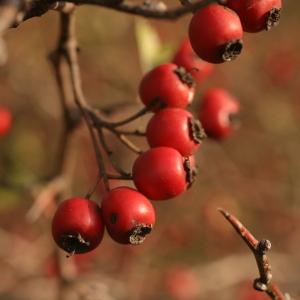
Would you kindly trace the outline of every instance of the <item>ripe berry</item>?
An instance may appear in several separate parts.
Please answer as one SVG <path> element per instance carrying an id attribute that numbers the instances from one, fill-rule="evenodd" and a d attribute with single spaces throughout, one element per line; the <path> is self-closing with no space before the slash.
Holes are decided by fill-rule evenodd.
<path id="1" fill-rule="evenodd" d="M 238 15 L 233 11 L 227 7 L 217 4 L 211 4 L 196 12 L 190 23 L 189 30 L 189 36 L 192 47 L 199 57 L 211 63 L 220 63 L 233 60 L 241 53 L 242 47 L 243 29 Z"/>
<path id="2" fill-rule="evenodd" d="M 135 245 L 140 244 L 145 240 L 145 236 L 151 232 L 155 222 L 155 212 L 153 207 L 149 200 L 145 196 L 133 189 L 126 187 L 120 187 L 112 190 L 108 193 L 105 196 L 102 203 L 102 215 L 109 235 L 116 241 L 123 244 L 133 244 Z"/>
<path id="3" fill-rule="evenodd" d="M 12 125 L 12 116 L 9 110 L 3 107 L 0 107 L 0 137 L 6 135 L 10 129 Z"/>
<path id="4" fill-rule="evenodd" d="M 153 109 L 155 111 L 164 106 L 185 108 L 192 100 L 194 95 L 193 80 L 192 76 L 186 72 L 184 68 L 179 68 L 177 65 L 170 63 L 166 64 L 163 64 L 155 68 L 145 75 L 142 80 L 139 87 L 139 91 L 140 97 L 143 103 L 147 106 L 152 105 L 155 103 Z"/>
<path id="5" fill-rule="evenodd" d="M 52 234 L 54 239 L 58 246 L 67 252 L 73 254 L 78 254 L 88 252 L 94 249 L 98 246 L 102 239 L 104 231 L 104 227 L 101 215 L 101 209 L 96 203 L 88 199 L 80 198 L 71 198 L 61 203 L 54 216 L 52 223 Z"/>
<path id="6" fill-rule="evenodd" d="M 289 46 L 282 46 L 276 47 L 277 49 L 267 54 L 267 56 L 263 66 L 263 70 L 264 70 L 269 80 L 274 84 L 279 86 L 288 87 L 297 77 L 298 72 L 299 68 L 299 58 L 297 54 L 296 50 Z"/>
<path id="7" fill-rule="evenodd" d="M 147 197 L 153 200 L 164 200 L 172 198 L 184 192 L 189 184 L 192 182 L 192 170 L 189 170 L 188 165 L 186 161 L 177 150 L 167 147 L 156 147 L 158 148 L 153 148 L 142 154 L 138 157 L 133 166 L 132 175 L 133 173 L 133 180 L 138 190 Z"/>
<path id="8" fill-rule="evenodd" d="M 168 269 L 163 279 L 164 284 L 166 290 L 173 300 L 190 300 L 199 298 L 199 294 L 200 290 L 199 285 L 199 280 L 196 275 L 192 270 L 192 269 L 187 267 L 178 265 L 179 266 L 174 266 Z"/>
<path id="9" fill-rule="evenodd" d="M 163 146 L 173 148 L 179 151 L 184 156 L 188 156 L 194 153 L 198 148 L 202 140 L 206 136 L 199 121 L 195 120 L 191 113 L 181 108 L 166 108 L 155 114 L 149 121 L 146 132 L 146 136 L 151 147 L 158 147 Z"/>
<path id="10" fill-rule="evenodd" d="M 233 118 L 239 111 L 240 106 L 238 101 L 224 89 L 217 88 L 213 88 L 205 92 L 200 109 L 199 118 L 205 131 L 208 136 L 213 138 L 220 139 L 227 137 L 233 130 Z"/>
<path id="11" fill-rule="evenodd" d="M 253 283 L 249 281 L 242 284 L 237 292 L 237 297 L 234 299 L 241 300 L 266 300 L 270 299 L 268 295 L 266 293 L 258 291 L 253 288 Z"/>
<path id="12" fill-rule="evenodd" d="M 193 77 L 197 83 L 200 83 L 206 79 L 212 72 L 214 68 L 214 65 L 200 59 L 193 50 L 191 45 L 189 39 L 185 39 L 181 44 L 179 48 L 174 57 L 173 61 L 176 65 L 184 67 Z"/>
<path id="13" fill-rule="evenodd" d="M 278 25 L 280 18 L 280 13 L 282 6 L 282 0 L 228 0 L 226 5 L 235 11 L 239 15 L 244 31 L 249 32 L 258 32 L 264 30 L 270 30 L 274 26 Z"/>

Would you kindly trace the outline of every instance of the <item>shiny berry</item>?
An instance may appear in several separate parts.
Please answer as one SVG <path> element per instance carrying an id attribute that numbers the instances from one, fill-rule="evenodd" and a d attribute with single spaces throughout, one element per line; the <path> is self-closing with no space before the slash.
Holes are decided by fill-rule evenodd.
<path id="1" fill-rule="evenodd" d="M 226 5 L 235 11 L 239 15 L 244 31 L 249 32 L 258 32 L 264 30 L 270 30 L 274 26 L 278 25 L 280 18 L 280 13 L 282 6 L 282 0 L 228 0 Z"/>
<path id="2" fill-rule="evenodd" d="M 133 189 L 126 187 L 119 187 L 112 190 L 104 196 L 102 204 L 102 215 L 109 235 L 116 241 L 123 244 L 133 244 L 135 245 L 140 244 L 145 240 L 145 236 L 151 232 L 155 222 L 155 212 L 153 207 L 149 200 L 145 196 Z"/>
<path id="3" fill-rule="evenodd" d="M 137 158 L 133 166 L 133 180 L 139 192 L 140 192 L 150 199 L 155 200 L 166 200 L 177 196 L 185 191 L 189 182 L 187 182 L 187 172 L 185 166 L 185 160 L 178 151 L 173 148 L 165 147 L 156 147 L 158 148 L 153 148 L 142 154 Z"/>
<path id="4" fill-rule="evenodd" d="M 177 107 L 184 108 L 192 101 L 194 94 L 193 79 L 191 75 L 183 68 L 171 63 L 159 65 L 144 76 L 140 84 L 139 89 L 140 98 L 145 105 L 151 107 L 155 111 L 162 107 Z"/>
<path id="5" fill-rule="evenodd" d="M 77 254 L 89 252 L 97 247 L 100 243 L 102 239 L 104 231 L 104 225 L 102 219 L 100 207 L 94 202 L 88 199 L 80 198 L 71 198 L 61 203 L 56 212 L 52 222 L 52 234 L 55 241 L 60 248 L 71 254 Z"/>
<path id="6" fill-rule="evenodd" d="M 161 110 L 152 117 L 147 125 L 146 135 L 149 145 L 153 148 L 163 146 L 173 148 L 179 151 L 184 156 L 188 156 L 194 153 L 198 148 L 202 140 L 206 136 L 199 121 L 195 120 L 191 113 L 181 108 L 167 108 Z"/>
<path id="7" fill-rule="evenodd" d="M 218 88 L 214 88 L 207 90 L 203 97 L 201 107 L 200 106 L 199 118 L 203 127 L 205 131 L 208 136 L 213 138 L 220 139 L 224 138 L 231 134 L 234 128 L 235 117 L 239 111 L 240 105 L 238 101 L 229 93 L 226 90 Z"/>
<path id="8" fill-rule="evenodd" d="M 232 10 L 227 7 L 217 4 L 211 4 L 201 9 L 194 14 L 189 26 L 189 36 L 191 44 L 194 50 L 200 58 L 211 63 L 220 63 L 233 60 L 241 53 L 242 47 L 243 29 L 238 15 Z"/>
<path id="9" fill-rule="evenodd" d="M 7 108 L 3 107 L 0 107 L 0 137 L 6 135 L 9 131 L 12 125 L 12 116 L 10 112 Z"/>
<path id="10" fill-rule="evenodd" d="M 204 81 L 212 72 L 214 68 L 214 65 L 207 62 L 199 58 L 194 51 L 190 43 L 189 39 L 185 39 L 181 44 L 175 55 L 173 59 L 173 63 L 177 64 L 176 65 L 184 67 L 193 77 L 197 83 L 200 83 Z"/>

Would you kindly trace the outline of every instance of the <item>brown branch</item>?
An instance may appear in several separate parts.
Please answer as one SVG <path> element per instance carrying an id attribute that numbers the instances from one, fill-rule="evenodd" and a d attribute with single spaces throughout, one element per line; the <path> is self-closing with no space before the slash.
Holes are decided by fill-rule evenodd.
<path id="1" fill-rule="evenodd" d="M 220 212 L 234 228 L 238 234 L 244 241 L 253 254 L 255 258 L 259 272 L 260 277 L 254 280 L 254 288 L 259 291 L 264 292 L 269 295 L 270 298 L 274 300 L 287 300 L 289 296 L 282 293 L 279 287 L 272 280 L 271 266 L 268 258 L 267 253 L 271 248 L 271 242 L 265 239 L 258 241 L 251 233 L 235 216 L 220 208 L 219 209 Z"/>
<path id="2" fill-rule="evenodd" d="M 107 143 L 104 135 L 103 128 L 98 128 L 97 131 L 98 131 L 98 135 L 99 141 L 102 146 L 102 147 L 110 161 L 111 166 L 115 169 L 114 170 L 122 176 L 130 176 L 130 174 L 122 169 L 116 162 L 113 157 L 113 153 L 109 147 Z"/>
<path id="3" fill-rule="evenodd" d="M 184 15 L 189 13 L 194 12 L 210 4 L 219 1 L 217 0 L 202 0 L 186 6 L 181 6 L 174 8 L 166 9 L 162 9 L 152 8 L 147 6 L 135 5 L 127 3 L 121 3 L 117 5 L 115 4 L 111 4 L 110 1 L 104 0 L 69 0 L 69 2 L 76 4 L 84 4 L 99 5 L 105 7 L 122 12 L 135 15 L 142 16 L 148 18 L 160 19 L 167 20 L 173 20 L 178 18 Z"/>
<path id="4" fill-rule="evenodd" d="M 174 20 L 187 14 L 192 13 L 212 3 L 221 2 L 221 0 L 201 0 L 189 5 L 174 7 L 176 8 L 165 9 L 165 5 L 157 6 L 137 5 L 126 3 L 124 1 L 114 0 L 70 0 L 66 1 L 46 0 L 42 1 L 38 0 L 33 0 L 29 6 L 18 19 L 13 26 L 17 26 L 24 21 L 29 19 L 33 17 L 39 17 L 46 13 L 47 11 L 52 10 L 58 10 L 62 11 L 67 3 L 72 3 L 78 5 L 93 5 L 103 7 L 121 12 L 144 17 L 149 18 L 165 20 Z"/>
<path id="5" fill-rule="evenodd" d="M 89 114 L 91 119 L 93 120 L 93 124 L 96 128 L 100 128 L 104 127 L 111 131 L 118 127 L 129 124 L 130 123 L 150 112 L 150 111 L 149 107 L 145 107 L 143 108 L 132 115 L 122 120 L 114 122 L 110 122 L 103 119 L 100 115 L 99 111 L 96 110 L 91 108 L 87 109 L 87 113 Z"/>
<path id="6" fill-rule="evenodd" d="M 138 129 L 131 131 L 121 130 L 117 130 L 117 131 L 119 134 L 131 136 L 144 137 L 146 136 L 146 133 L 142 131 L 141 131 Z"/>

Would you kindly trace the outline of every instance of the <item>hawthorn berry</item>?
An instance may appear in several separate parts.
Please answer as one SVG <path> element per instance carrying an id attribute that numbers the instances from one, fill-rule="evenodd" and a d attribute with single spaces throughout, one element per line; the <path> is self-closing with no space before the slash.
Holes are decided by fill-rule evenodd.
<path id="1" fill-rule="evenodd" d="M 189 36 L 192 47 L 198 56 L 204 60 L 213 63 L 221 63 L 235 59 L 241 52 L 243 45 L 242 41 L 243 35 L 243 29 L 238 15 L 234 11 L 227 7 L 217 4 L 211 4 L 201 9 L 194 14 L 189 26 Z"/>
<path id="2" fill-rule="evenodd" d="M 146 131 L 146 136 L 149 144 L 152 148 L 162 146 L 174 148 L 180 152 L 184 156 L 188 156 L 194 153 L 198 149 L 199 145 L 205 136 L 204 130 L 203 130 L 199 121 L 194 119 L 193 115 L 189 112 L 180 108 L 165 108 L 154 115 L 149 122 Z"/>
<path id="3" fill-rule="evenodd" d="M 266 300 L 270 299 L 268 295 L 266 293 L 259 291 L 255 290 L 253 287 L 253 283 L 249 281 L 242 284 L 239 288 L 237 292 L 237 296 L 236 299 L 239 300 Z"/>
<path id="4" fill-rule="evenodd" d="M 0 107 L 0 137 L 6 135 L 10 129 L 12 125 L 12 117 L 11 113 L 8 109 L 4 107 Z"/>
<path id="5" fill-rule="evenodd" d="M 177 64 L 176 65 L 184 67 L 193 77 L 197 83 L 200 83 L 206 79 L 212 72 L 214 68 L 214 65 L 203 60 L 198 57 L 192 48 L 189 39 L 185 39 L 181 44 L 175 55 L 173 59 L 173 63 Z"/>
<path id="6" fill-rule="evenodd" d="M 190 300 L 194 299 L 199 298 L 199 294 L 200 290 L 199 285 L 199 280 L 196 275 L 192 270 L 192 269 L 185 266 L 175 265 L 168 269 L 164 275 L 163 282 L 166 290 L 173 300 Z"/>
<path id="7" fill-rule="evenodd" d="M 52 234 L 55 241 L 60 248 L 71 254 L 77 254 L 89 252 L 97 247 L 100 243 L 103 237 L 104 229 L 104 225 L 102 219 L 100 207 L 94 202 L 88 199 L 76 197 L 66 200 L 60 204 L 54 216 L 52 223 Z"/>
<path id="8" fill-rule="evenodd" d="M 119 187 L 112 190 L 104 196 L 102 204 L 102 211 L 103 219 L 109 234 L 115 241 L 124 244 L 133 244 L 135 245 L 140 244 L 145 240 L 145 236 L 150 233 L 155 223 L 155 212 L 153 207 L 149 200 L 145 196 L 133 189 L 128 187 Z"/>
<path id="9" fill-rule="evenodd" d="M 289 46 L 279 46 L 281 47 L 276 47 L 277 49 L 267 54 L 266 58 L 262 67 L 269 80 L 275 85 L 288 87 L 297 77 L 297 75 L 299 68 L 298 66 L 300 61 L 298 56 L 296 50 Z"/>
<path id="10" fill-rule="evenodd" d="M 239 15 L 242 25 L 244 31 L 253 33 L 258 32 L 264 30 L 270 30 L 274 26 L 278 25 L 280 18 L 280 14 L 282 6 L 282 0 L 228 0 L 226 5 L 235 11 Z"/>
<path id="11" fill-rule="evenodd" d="M 219 88 L 214 88 L 207 90 L 203 97 L 199 113 L 199 118 L 204 129 L 207 135 L 210 137 L 218 139 L 222 139 L 230 135 L 234 128 L 233 123 L 234 117 L 239 111 L 240 105 L 238 101 L 230 94 L 226 90 Z"/>
<path id="12" fill-rule="evenodd" d="M 163 107 L 176 107 L 185 108 L 192 101 L 194 94 L 194 89 L 193 78 L 183 67 L 179 67 L 171 62 L 166 64 L 162 64 L 152 70 L 145 75 L 142 80 L 139 87 L 139 94 L 142 101 L 146 106 L 152 106 L 153 104 L 152 110 L 156 111 Z"/>
<path id="13" fill-rule="evenodd" d="M 179 152 L 173 148 L 167 147 L 156 147 L 158 148 L 153 148 L 142 154 L 138 157 L 134 163 L 132 173 L 134 182 L 139 192 L 140 192 L 150 199 L 155 200 L 166 200 L 175 197 L 184 192 L 193 180 L 193 170 L 189 170 L 189 158 L 183 158 Z"/>

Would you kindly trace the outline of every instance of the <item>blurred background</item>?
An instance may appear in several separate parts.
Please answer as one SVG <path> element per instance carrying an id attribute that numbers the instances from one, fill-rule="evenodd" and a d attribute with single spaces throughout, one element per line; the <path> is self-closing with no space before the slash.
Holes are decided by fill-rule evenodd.
<path id="1" fill-rule="evenodd" d="M 13 125 L 9 134 L 0 138 L 0 207 L 0 299 L 7 300 L 89 299 L 98 300 L 123 299 L 140 300 L 166 299 L 185 300 L 201 299 L 220 300 L 264 300 L 269 298 L 251 290 L 252 280 L 258 276 L 254 258 L 245 245 L 217 211 L 217 207 L 222 207 L 236 215 L 257 237 L 271 239 L 272 245 L 270 256 L 274 277 L 282 289 L 296 299 L 300 296 L 300 258 L 299 254 L 300 244 L 300 76 L 299 1 L 286 0 L 280 25 L 269 32 L 245 35 L 243 53 L 236 61 L 216 66 L 211 76 L 197 87 L 197 93 L 191 108 L 196 116 L 203 92 L 209 87 L 221 87 L 227 89 L 241 101 L 241 127 L 229 138 L 222 142 L 206 140 L 197 154 L 199 173 L 196 182 L 183 196 L 164 202 L 154 203 L 157 213 L 157 223 L 155 229 L 142 246 L 135 247 L 119 245 L 106 236 L 98 249 L 90 254 L 67 258 L 57 250 L 51 236 L 50 223 L 55 207 L 52 190 L 39 181 L 50 172 L 55 160 L 62 125 L 58 91 L 48 55 L 56 46 L 59 20 L 57 12 L 49 12 L 42 17 L 29 20 L 14 29 L 9 30 L 5 37 L 8 59 L 0 68 L 0 105 L 8 108 L 13 113 Z M 85 95 L 91 105 L 110 112 L 111 118 L 120 119 L 142 108 L 136 94 L 142 74 L 158 63 L 170 61 L 182 40 L 187 36 L 190 15 L 175 21 L 151 21 L 96 7 L 82 6 L 77 9 L 77 30 L 80 47 L 80 64 Z M 68 165 L 71 183 L 64 191 L 64 196 L 83 195 L 94 185 L 96 173 L 94 154 L 86 131 L 83 125 L 76 130 L 67 154 Z M 111 137 L 110 143 L 116 153 L 115 159 L 129 171 L 135 157 Z M 144 128 L 147 118 L 135 122 L 134 127 Z M 135 140 L 144 150 L 148 146 L 140 137 Z M 36 207 L 37 198 L 46 203 L 40 211 Z M 100 202 L 102 192 L 100 187 L 93 199 Z M 113 185 L 129 184 L 114 181 Z M 178 2 L 165 1 L 172 6 Z"/>

